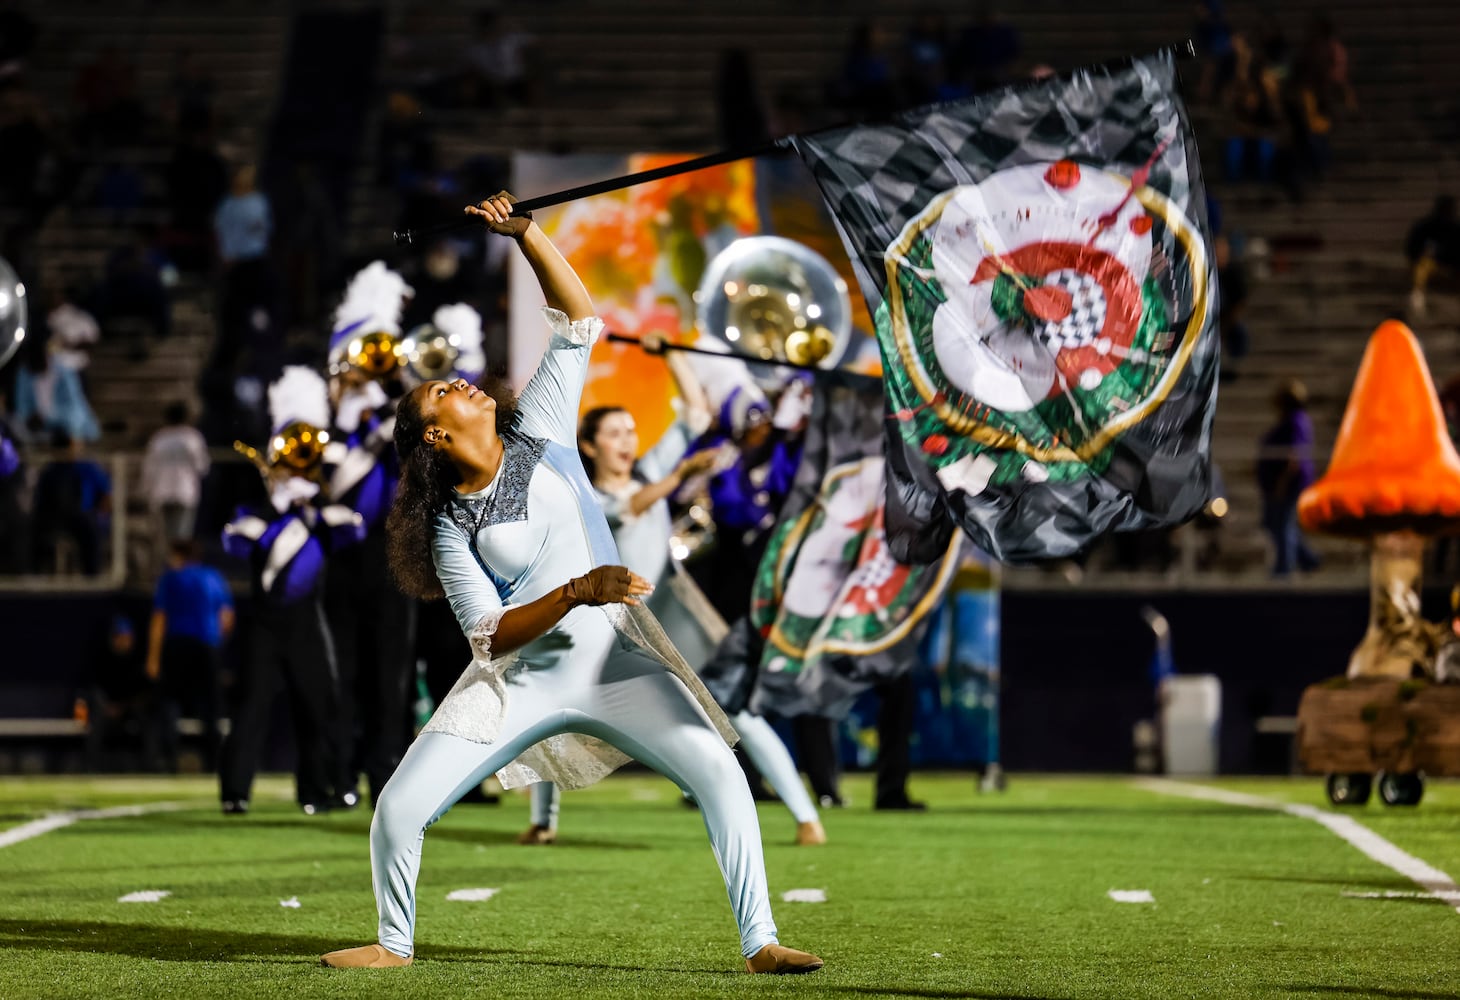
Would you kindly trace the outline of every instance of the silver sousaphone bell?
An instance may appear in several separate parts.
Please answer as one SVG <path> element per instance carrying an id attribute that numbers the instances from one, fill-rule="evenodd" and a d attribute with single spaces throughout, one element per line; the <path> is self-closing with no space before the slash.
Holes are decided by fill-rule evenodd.
<path id="1" fill-rule="evenodd" d="M 454 375 L 460 354 L 459 340 L 429 322 L 412 329 L 401 342 L 399 348 L 399 355 L 408 377 L 419 383 L 450 378 Z"/>
<path id="2" fill-rule="evenodd" d="M 724 342 L 733 352 L 749 359 L 833 368 L 841 361 L 851 337 L 851 308 L 846 284 L 827 260 L 801 243 L 780 237 L 758 236 L 737 240 L 710 261 L 694 296 L 699 330 Z"/>
<path id="3" fill-rule="evenodd" d="M 710 262 L 694 295 L 699 331 L 722 342 L 731 353 L 745 360 L 833 368 L 842 360 L 852 336 L 851 307 L 846 283 L 824 257 L 802 244 L 781 237 L 757 236 L 736 240 Z M 672 524 L 671 549 L 677 559 L 685 559 L 713 541 L 715 531 L 707 495 L 693 497 L 686 512 Z M 708 476 L 699 480 L 708 487 Z"/>

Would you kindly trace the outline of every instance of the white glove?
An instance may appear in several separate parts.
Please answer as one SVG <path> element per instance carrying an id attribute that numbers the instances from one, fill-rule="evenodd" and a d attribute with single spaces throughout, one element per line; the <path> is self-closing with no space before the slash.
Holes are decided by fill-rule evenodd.
<path id="1" fill-rule="evenodd" d="M 371 381 L 358 388 L 346 390 L 336 408 L 334 425 L 341 431 L 347 434 L 354 432 L 358 428 L 364 413 L 385 406 L 389 399 L 383 388 L 376 381 Z"/>
<path id="2" fill-rule="evenodd" d="M 802 379 L 797 378 L 790 381 L 781 393 L 772 421 L 773 427 L 784 430 L 795 430 L 803 425 L 812 412 L 813 396 L 810 385 Z"/>
<path id="3" fill-rule="evenodd" d="M 296 503 L 313 499 L 320 491 L 319 484 L 298 476 L 291 476 L 274 485 L 270 492 L 271 504 L 279 513 L 283 513 Z"/>

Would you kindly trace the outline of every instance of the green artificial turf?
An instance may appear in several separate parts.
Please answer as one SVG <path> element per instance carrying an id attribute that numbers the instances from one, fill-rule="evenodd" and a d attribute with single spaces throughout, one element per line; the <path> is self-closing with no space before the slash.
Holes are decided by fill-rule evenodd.
<path id="1" fill-rule="evenodd" d="M 6 779 L 0 782 L 0 830 L 58 810 L 169 800 L 185 808 L 138 817 L 88 820 L 0 850 L 0 997 L 494 997 L 889 997 L 1150 998 L 1382 997 L 1427 999 L 1460 995 L 1460 913 L 1436 900 L 1350 898 L 1342 893 L 1417 889 L 1313 822 L 1276 812 L 1160 796 L 1120 778 L 1074 779 L 1014 776 L 1006 793 L 978 795 L 970 776 L 916 776 L 911 790 L 932 805 L 925 815 L 873 812 L 866 780 L 848 778 L 852 806 L 823 814 L 831 843 L 821 848 L 794 848 L 792 818 L 775 803 L 760 807 L 767 868 L 783 943 L 823 955 L 826 969 L 807 977 L 744 976 L 728 903 L 699 819 L 661 779 L 634 773 L 565 796 L 560 843 L 543 849 L 512 843 L 528 822 L 525 798 L 510 794 L 500 806 L 459 806 L 427 834 L 419 897 L 416 965 L 406 970 L 326 970 L 316 965 L 319 953 L 375 939 L 365 810 L 307 818 L 290 805 L 286 781 L 262 781 L 253 814 L 238 819 L 217 813 L 211 784 L 197 779 Z M 1460 785 L 1432 782 L 1422 806 L 1402 811 L 1373 804 L 1348 814 L 1436 867 L 1460 876 Z M 1292 802 L 1325 805 L 1318 780 L 1218 782 L 1222 786 Z M 447 892 L 477 886 L 501 890 L 485 902 L 448 902 Z M 782 903 L 781 893 L 802 887 L 825 890 L 825 903 Z M 1149 889 L 1155 904 L 1114 903 L 1111 889 Z M 120 895 L 151 888 L 172 893 L 158 903 L 118 903 Z"/>

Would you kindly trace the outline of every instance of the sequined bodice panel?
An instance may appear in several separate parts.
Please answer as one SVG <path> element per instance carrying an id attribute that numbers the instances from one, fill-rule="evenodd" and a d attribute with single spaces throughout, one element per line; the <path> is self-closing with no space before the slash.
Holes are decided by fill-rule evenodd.
<path id="1" fill-rule="evenodd" d="M 504 603 L 526 604 L 596 566 L 592 543 L 577 492 L 554 463 L 544 460 L 545 443 L 539 439 L 515 436 L 506 442 L 503 465 L 491 487 L 476 495 L 452 498 L 451 519 L 473 539 L 476 556 L 495 584 Z"/>

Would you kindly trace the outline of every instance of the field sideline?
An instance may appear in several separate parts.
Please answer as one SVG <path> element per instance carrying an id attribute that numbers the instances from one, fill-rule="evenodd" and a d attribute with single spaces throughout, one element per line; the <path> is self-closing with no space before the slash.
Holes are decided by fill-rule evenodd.
<path id="1" fill-rule="evenodd" d="M 750 977 L 742 974 L 733 922 L 700 820 L 662 779 L 637 772 L 565 796 L 560 844 L 528 849 L 511 842 L 528 821 L 525 798 L 456 809 L 427 834 L 418 908 L 418 964 L 407 970 L 326 971 L 315 964 L 321 952 L 374 939 L 365 810 L 308 819 L 291 806 L 284 778 L 261 781 L 255 812 L 242 819 L 218 814 L 213 783 L 204 779 L 6 778 L 0 785 L 0 997 L 389 997 L 688 997 L 1149 998 L 1379 997 L 1424 1000 L 1460 995 L 1460 900 L 1427 898 L 1413 880 L 1373 860 L 1318 822 L 1278 810 L 1160 795 L 1124 777 L 1074 778 L 1014 775 L 1005 794 L 979 796 L 969 775 L 915 775 L 911 788 L 933 808 L 925 815 L 873 813 L 867 779 L 848 777 L 852 806 L 823 814 L 831 843 L 821 848 L 790 847 L 794 823 L 779 805 L 761 805 L 767 865 L 782 942 L 823 955 L 827 968 L 807 977 Z M 1372 805 L 1343 813 L 1441 873 L 1460 876 L 1460 783 L 1431 782 L 1424 804 L 1408 811 Z M 1318 779 L 1207 782 L 1211 787 L 1329 810 Z M 161 803 L 162 811 L 72 819 L 55 813 Z M 822 890 L 825 903 L 781 901 L 795 889 Z M 497 889 L 482 901 L 447 900 L 461 889 Z M 1148 892 L 1153 902 L 1116 902 L 1110 891 Z M 118 901 L 146 891 L 169 894 L 153 902 Z"/>

